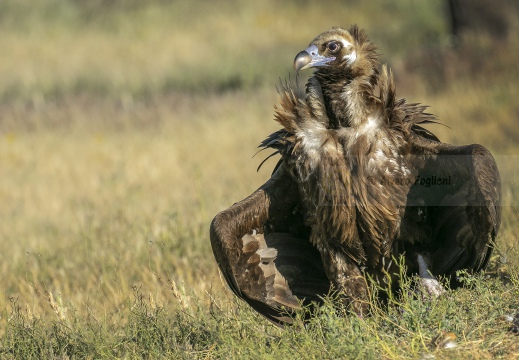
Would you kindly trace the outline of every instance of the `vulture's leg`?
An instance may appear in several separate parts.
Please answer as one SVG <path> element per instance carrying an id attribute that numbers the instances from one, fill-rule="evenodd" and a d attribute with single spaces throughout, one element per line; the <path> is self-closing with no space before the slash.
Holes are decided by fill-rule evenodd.
<path id="1" fill-rule="evenodd" d="M 419 275 L 421 284 L 432 297 L 437 297 L 445 293 L 445 289 L 443 287 L 439 282 L 430 272 L 429 268 L 425 259 L 421 254 L 417 254 L 417 260 L 419 268 Z"/>
<path id="2" fill-rule="evenodd" d="M 350 306 L 353 311 L 360 315 L 367 313 L 368 307 L 368 292 L 366 279 L 357 264 L 356 264 L 344 254 L 328 247 L 324 247 L 321 254 L 326 274 L 336 289 L 340 291 L 344 298 L 342 299 L 347 306 Z"/>

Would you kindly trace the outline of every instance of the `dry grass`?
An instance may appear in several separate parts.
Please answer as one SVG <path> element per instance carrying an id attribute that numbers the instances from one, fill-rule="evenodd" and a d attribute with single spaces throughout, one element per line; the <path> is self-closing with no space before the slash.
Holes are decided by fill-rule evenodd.
<path id="1" fill-rule="evenodd" d="M 503 177 L 504 220 L 494 267 L 517 275 L 519 260 L 516 229 L 519 218 L 516 129 L 518 78 L 511 54 L 519 49 L 516 42 L 496 55 L 498 66 L 486 61 L 478 74 L 467 73 L 459 57 L 445 69 L 455 75 L 442 91 L 431 91 L 419 73 L 406 74 L 406 49 L 417 49 L 431 32 L 439 39 L 435 46 L 445 46 L 445 23 L 440 19 L 440 2 L 353 3 L 348 7 L 331 1 L 326 6 L 303 2 L 282 5 L 271 1 L 251 5 L 247 2 L 145 2 L 147 4 L 92 1 L 7 1 L 0 5 L 0 167 L 0 268 L 2 272 L 0 304 L 0 331 L 3 357 L 149 357 L 166 356 L 203 357 L 334 357 L 349 353 L 353 357 L 417 358 L 426 352 L 435 352 L 438 358 L 512 356 L 519 351 L 498 317 L 518 307 L 517 277 L 511 287 L 494 280 L 473 278 L 476 291 L 455 291 L 431 306 L 414 298 L 395 300 L 394 307 L 384 312 L 374 304 L 375 315 L 368 319 L 338 317 L 330 304 L 309 327 L 282 331 L 272 327 L 230 296 L 220 280 L 208 241 L 208 225 L 214 214 L 248 195 L 268 178 L 272 159 L 258 174 L 255 170 L 263 155 L 253 159 L 257 144 L 277 127 L 271 119 L 277 78 L 288 75 L 293 56 L 321 30 L 336 24 L 358 23 L 367 29 L 396 70 L 401 95 L 425 103 L 451 128 L 433 127 L 443 140 L 459 144 L 479 142 L 495 152 Z M 429 344 L 437 331 L 455 331 L 461 346 L 453 353 L 432 349 Z M 16 24 L 6 14 L 24 14 Z M 229 16 L 231 5 L 238 15 Z"/>
<path id="2" fill-rule="evenodd" d="M 1 263 L 5 274 L 24 274 L 23 278 L 8 276 L 3 287 L 25 298 L 32 298 L 35 314 L 46 308 L 46 298 L 34 299 L 34 287 L 45 287 L 56 294 L 61 293 L 74 308 L 112 308 L 130 295 L 132 283 L 154 284 L 157 280 L 153 272 L 170 271 L 178 281 L 195 282 L 199 294 L 208 289 L 217 273 L 207 243 L 207 225 L 212 215 L 229 204 L 229 199 L 242 198 L 268 176 L 268 170 L 258 174 L 256 179 L 251 158 L 255 151 L 259 127 L 249 120 L 241 121 L 238 112 L 231 107 L 232 100 L 227 108 L 221 106 L 222 96 L 214 99 L 184 99 L 201 112 L 191 111 L 188 117 L 180 116 L 170 124 L 92 131 L 82 128 L 55 129 L 5 134 L 0 143 L 1 162 L 8 177 L 1 177 L 0 199 L 11 206 L 2 208 L 2 255 L 9 260 Z M 245 124 L 245 129 L 240 135 L 240 144 L 232 144 L 235 128 Z M 213 122 L 211 116 L 224 117 L 226 121 Z M 237 145 L 244 148 L 235 156 Z M 238 97 L 230 95 L 234 100 L 246 103 Z"/>

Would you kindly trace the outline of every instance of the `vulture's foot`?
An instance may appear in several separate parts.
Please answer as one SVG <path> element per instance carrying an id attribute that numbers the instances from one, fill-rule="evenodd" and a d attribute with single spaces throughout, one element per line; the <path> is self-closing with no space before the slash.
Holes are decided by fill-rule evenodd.
<path id="1" fill-rule="evenodd" d="M 444 288 L 434 276 L 430 273 L 428 265 L 424 257 L 420 254 L 417 255 L 417 260 L 419 268 L 419 272 L 420 282 L 425 290 L 431 297 L 435 298 L 441 295 L 447 291 Z"/>

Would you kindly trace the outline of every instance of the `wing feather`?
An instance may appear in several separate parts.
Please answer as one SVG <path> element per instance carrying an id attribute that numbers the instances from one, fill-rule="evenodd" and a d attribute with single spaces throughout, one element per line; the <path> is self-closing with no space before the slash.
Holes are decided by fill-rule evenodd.
<path id="1" fill-rule="evenodd" d="M 428 202 L 432 232 L 431 254 L 432 272 L 436 275 L 450 276 L 452 286 L 458 285 L 455 276 L 457 270 L 481 271 L 486 267 L 499 229 L 501 216 L 501 182 L 499 172 L 493 156 L 487 149 L 480 145 L 455 146 L 417 137 L 414 144 L 427 154 L 423 166 L 419 172 L 424 178 L 435 177 L 449 180 L 439 186 L 424 188 L 417 193 Z"/>
<path id="2" fill-rule="evenodd" d="M 291 323 L 290 312 L 300 308 L 300 302 L 306 303 L 317 301 L 329 291 L 330 284 L 324 272 L 318 251 L 310 243 L 308 237 L 299 238 L 289 233 L 275 232 L 280 230 L 293 228 L 292 218 L 283 215 L 294 213 L 298 203 L 297 186 L 281 165 L 268 182 L 248 197 L 218 214 L 211 224 L 210 235 L 213 252 L 222 273 L 232 291 L 268 319 L 277 324 Z M 273 228 L 274 232 L 263 234 L 264 228 Z"/>

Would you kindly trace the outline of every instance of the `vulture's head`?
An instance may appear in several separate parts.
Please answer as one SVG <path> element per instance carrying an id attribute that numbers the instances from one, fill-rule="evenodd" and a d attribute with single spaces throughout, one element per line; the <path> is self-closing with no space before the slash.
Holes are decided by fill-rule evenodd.
<path id="1" fill-rule="evenodd" d="M 345 75 L 352 77 L 365 75 L 370 76 L 378 66 L 375 47 L 368 39 L 364 31 L 354 25 L 348 30 L 336 27 L 324 32 L 316 37 L 310 44 L 308 48 L 300 52 L 296 57 L 294 61 L 294 70 L 297 72 L 309 68 L 317 68 L 317 72 L 322 74 Z"/>

